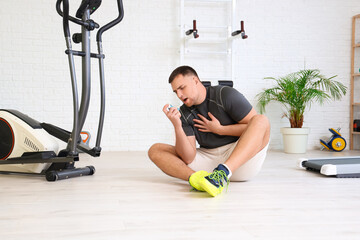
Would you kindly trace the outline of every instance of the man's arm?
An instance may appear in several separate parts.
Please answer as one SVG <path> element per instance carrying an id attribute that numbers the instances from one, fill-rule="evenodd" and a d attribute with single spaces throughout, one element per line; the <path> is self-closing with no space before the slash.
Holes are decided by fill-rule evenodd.
<path id="1" fill-rule="evenodd" d="M 240 121 L 236 124 L 228 125 L 221 125 L 219 121 L 209 112 L 208 114 L 211 119 L 211 120 L 206 119 L 206 118 L 199 114 L 198 116 L 199 116 L 201 120 L 195 119 L 193 120 L 197 124 L 193 125 L 199 129 L 199 131 L 206 132 L 212 132 L 219 135 L 236 136 L 241 136 L 245 129 L 246 129 L 249 122 L 253 116 L 257 115 L 256 109 L 252 108 L 248 114 Z"/>
<path id="2" fill-rule="evenodd" d="M 174 127 L 175 131 L 176 140 L 175 143 L 175 148 L 176 152 L 179 156 L 184 162 L 186 164 L 188 164 L 192 162 L 195 157 L 196 153 L 196 143 L 195 136 L 186 136 L 186 135 L 182 127 L 182 124 L 180 119 L 181 115 L 179 111 L 175 108 L 173 107 L 168 111 L 167 109 L 169 105 L 168 104 L 164 106 L 163 111 L 172 123 Z"/>
<path id="3" fill-rule="evenodd" d="M 196 153 L 196 143 L 195 136 L 186 136 L 182 128 L 180 129 L 175 129 L 176 140 L 175 144 L 175 148 L 176 152 L 184 162 L 184 163 L 189 164 L 194 160 Z"/>

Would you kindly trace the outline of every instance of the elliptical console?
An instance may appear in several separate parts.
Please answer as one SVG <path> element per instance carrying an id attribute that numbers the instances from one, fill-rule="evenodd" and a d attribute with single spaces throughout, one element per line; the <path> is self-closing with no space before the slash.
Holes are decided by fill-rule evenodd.
<path id="1" fill-rule="evenodd" d="M 100 28 L 98 23 L 90 19 L 90 15 L 99 8 L 101 4 L 101 0 L 83 0 L 80 5 L 76 14 L 76 18 L 69 15 L 69 0 L 57 0 L 56 5 L 56 10 L 63 19 L 63 29 L 67 48 L 65 52 L 68 56 L 69 63 L 73 97 L 73 128 L 71 132 L 47 123 L 41 123 L 18 111 L 14 110 L 0 110 L 0 173 L 7 174 L 45 175 L 48 181 L 53 181 L 86 175 L 93 175 L 95 171 L 94 166 L 88 166 L 84 168 L 75 168 L 75 162 L 79 160 L 79 150 L 95 157 L 100 156 L 101 150 L 100 146 L 105 112 L 105 91 L 104 68 L 104 56 L 102 45 L 102 34 L 109 29 L 122 21 L 124 14 L 122 0 L 117 0 L 118 10 L 119 14 L 117 18 Z M 90 102 L 91 69 L 90 58 L 95 58 L 99 60 L 100 76 L 101 106 L 100 110 L 97 136 L 95 146 L 91 148 L 84 144 L 81 140 L 80 134 L 85 122 Z M 82 83 L 81 88 L 82 92 L 80 102 L 79 102 L 74 60 L 74 56 L 80 56 L 82 59 Z M 82 26 L 81 33 L 74 33 L 73 38 L 75 43 L 81 43 L 82 47 L 80 52 L 72 49 L 72 40 L 70 36 L 69 21 Z M 98 53 L 90 53 L 90 32 L 98 28 L 97 35 Z M 67 147 L 59 152 L 58 149 L 58 144 L 54 137 L 67 143 Z"/>

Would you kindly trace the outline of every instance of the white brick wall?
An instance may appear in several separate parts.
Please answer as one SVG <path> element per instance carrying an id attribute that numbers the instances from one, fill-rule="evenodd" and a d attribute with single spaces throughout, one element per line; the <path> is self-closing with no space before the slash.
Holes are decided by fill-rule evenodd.
<path id="1" fill-rule="evenodd" d="M 146 150 L 153 142 L 162 142 L 173 143 L 174 136 L 171 124 L 161 112 L 162 106 L 166 103 L 180 104 L 167 82 L 169 73 L 179 64 L 179 0 L 155 0 L 151 1 L 131 0 L 124 0 L 125 16 L 122 23 L 103 35 L 103 45 L 106 56 L 105 61 L 107 96 L 106 118 L 102 144 L 104 150 Z M 328 0 L 276 1 L 255 0 L 251 1 L 238 1 L 238 20 L 245 20 L 245 29 L 249 37 L 246 41 L 238 40 L 235 47 L 236 55 L 234 85 L 255 105 L 254 97 L 264 87 L 269 87 L 271 83 L 262 79 L 269 76 L 280 76 L 303 68 L 305 63 L 307 68 L 318 68 L 327 76 L 338 75 L 337 79 L 349 87 L 350 61 L 351 17 L 360 12 L 360 4 L 356 1 Z M 55 11 L 55 1 L 46 0 L 36 1 L 18 0 L 4 2 L 0 10 L 0 83 L 0 108 L 18 109 L 39 120 L 52 123 L 68 129 L 72 127 L 72 105 L 70 80 L 63 36 L 61 19 Z M 319 147 L 318 138 L 329 136 L 328 128 L 341 126 L 343 135 L 349 139 L 349 94 L 342 101 L 329 103 L 324 106 L 313 105 L 312 110 L 305 115 L 305 126 L 311 128 L 309 139 L 309 148 Z M 99 100 L 97 62 L 93 61 L 92 102 L 85 128 L 91 130 L 94 140 L 97 127 Z M 280 119 L 282 114 L 275 104 L 268 109 L 266 114 L 270 119 L 272 126 L 272 148 L 280 149 L 282 142 L 279 128 L 288 125 L 286 119 Z M 101 8 L 93 15 L 93 19 L 102 25 L 117 16 L 114 0 L 103 1 Z M 70 8 L 73 16 L 80 1 L 71 1 Z M 206 10 L 195 13 L 200 16 L 206 14 Z M 96 52 L 96 46 L 93 42 L 92 49 Z M 79 27 L 75 26 L 72 31 L 78 31 Z M 200 76 L 207 73 L 202 69 Z M 80 65 L 76 68 L 80 73 Z"/>

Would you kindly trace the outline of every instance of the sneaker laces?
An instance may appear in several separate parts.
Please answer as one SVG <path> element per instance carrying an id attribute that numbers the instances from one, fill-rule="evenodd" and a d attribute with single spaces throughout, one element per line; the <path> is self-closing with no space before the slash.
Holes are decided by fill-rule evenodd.
<path id="1" fill-rule="evenodd" d="M 209 175 L 209 179 L 211 179 L 215 182 L 220 183 L 218 184 L 223 186 L 224 181 L 225 182 L 227 183 L 226 186 L 226 190 L 228 189 L 229 181 L 229 180 L 226 173 L 222 170 L 215 170 L 214 172 Z"/>

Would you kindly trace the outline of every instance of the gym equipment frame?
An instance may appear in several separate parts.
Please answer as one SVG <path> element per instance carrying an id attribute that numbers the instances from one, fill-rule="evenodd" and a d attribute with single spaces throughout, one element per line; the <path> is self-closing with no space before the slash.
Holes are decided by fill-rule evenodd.
<path id="1" fill-rule="evenodd" d="M 4 109 L 0 110 L 0 174 L 19 174 L 45 176 L 48 181 L 53 181 L 86 175 L 92 175 L 96 172 L 94 166 L 89 166 L 82 168 L 75 168 L 75 162 L 79 161 L 79 150 L 94 157 L 99 157 L 101 152 L 100 146 L 105 114 L 105 97 L 104 56 L 102 45 L 102 34 L 122 21 L 124 12 L 122 0 L 117 0 L 117 9 L 119 14 L 117 18 L 100 28 L 99 24 L 90 19 L 90 15 L 98 9 L 101 4 L 101 0 L 82 0 L 75 17 L 69 16 L 69 0 L 57 0 L 56 5 L 56 10 L 63 20 L 63 29 L 67 48 L 65 52 L 68 56 L 72 88 L 73 102 L 73 130 L 70 132 L 48 123 L 41 123 L 18 111 L 14 110 Z M 97 135 L 95 147 L 91 148 L 82 142 L 80 134 L 85 122 L 90 104 L 91 80 L 91 58 L 96 58 L 99 62 L 100 84 L 100 96 L 101 100 L 100 112 Z M 81 100 L 79 106 L 79 101 L 75 68 L 74 56 L 78 56 L 82 57 L 82 71 Z M 91 53 L 90 48 L 90 32 L 98 28 L 96 38 L 98 49 L 98 53 Z M 70 36 L 69 21 L 77 24 L 81 26 L 81 33 L 76 33 Z M 53 137 L 61 140 L 67 143 L 66 149 L 62 150 L 57 154 L 58 150 L 57 143 Z M 74 43 L 81 43 L 82 47 L 82 51 L 76 51 L 72 49 L 72 39 Z M 19 169 L 22 171 L 7 170 L 9 169 Z"/>

